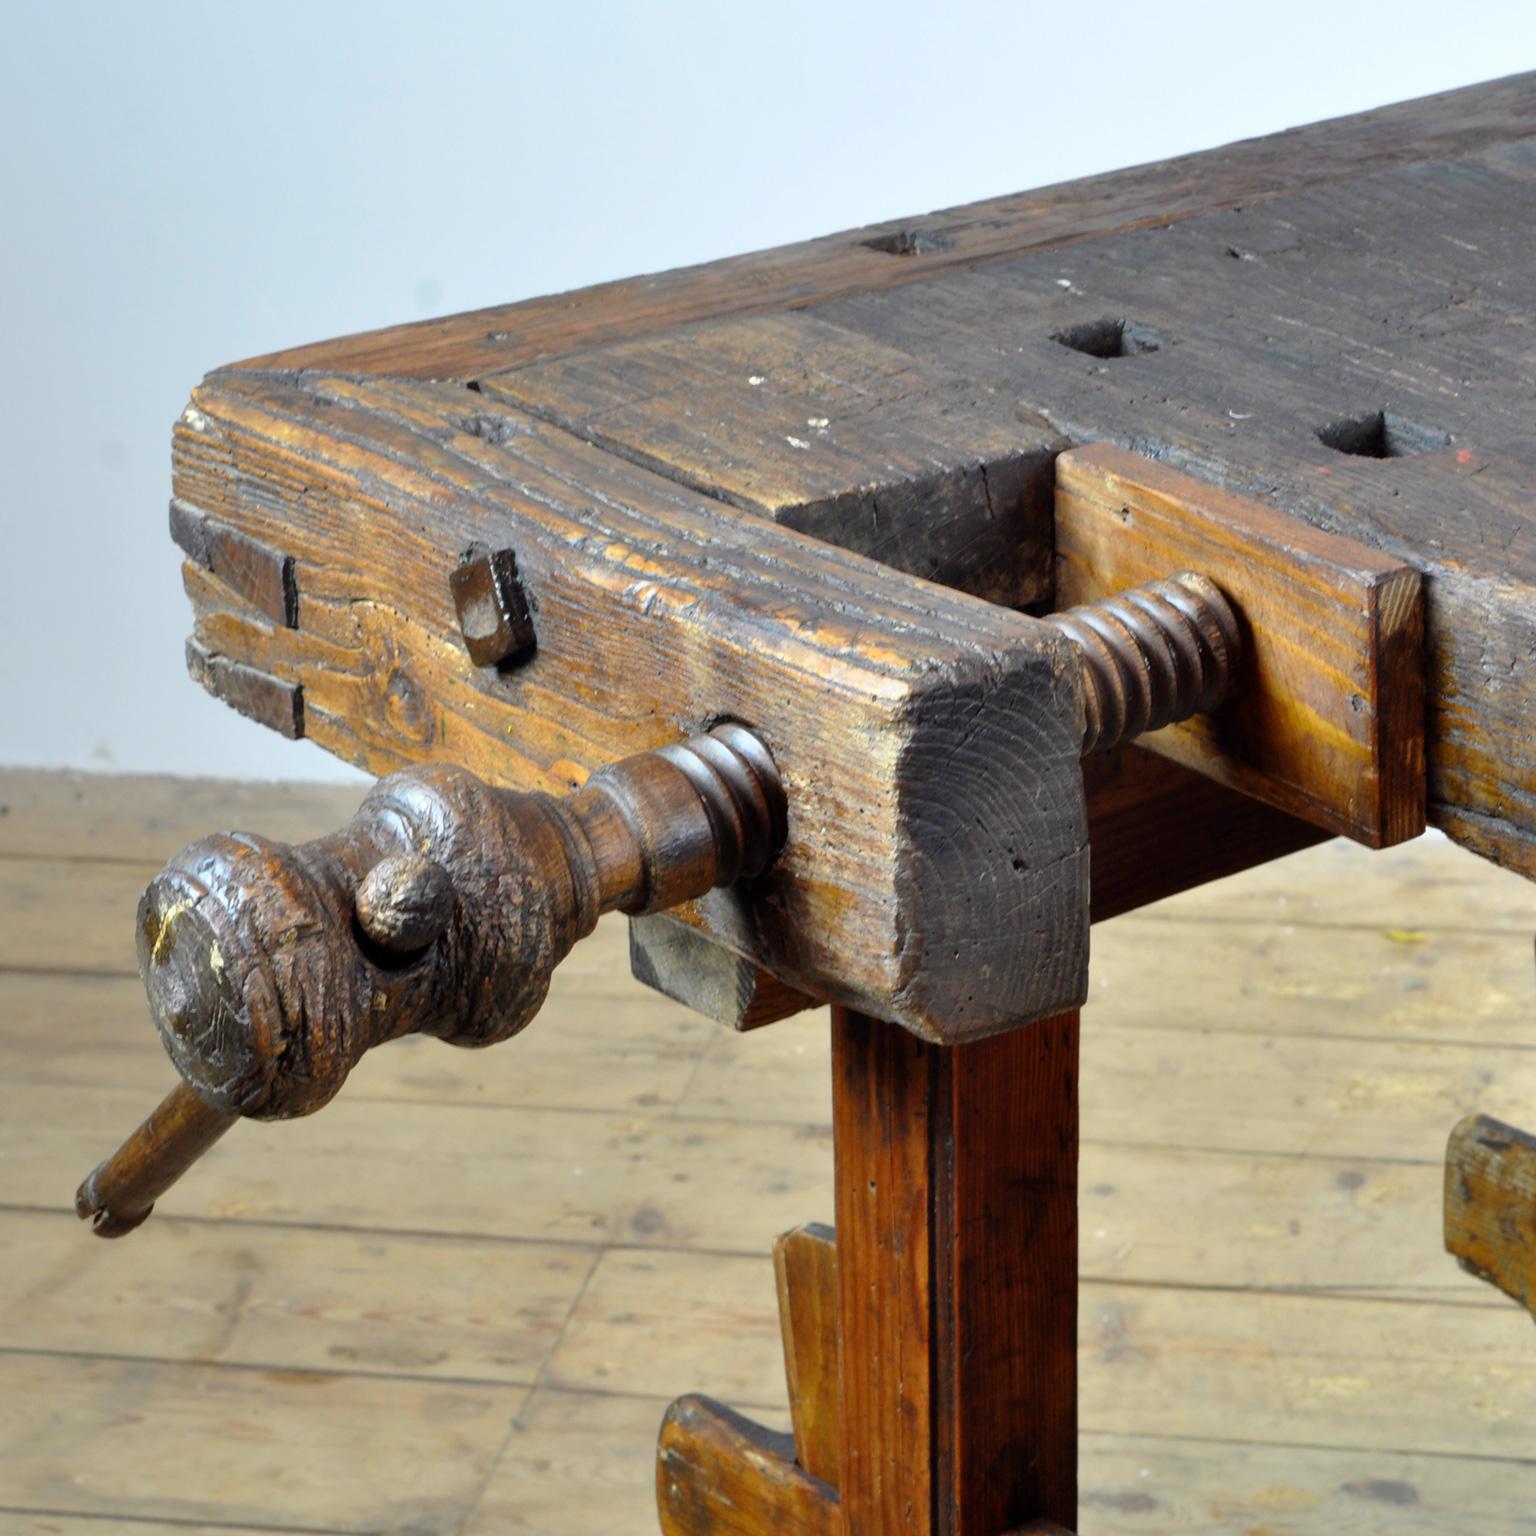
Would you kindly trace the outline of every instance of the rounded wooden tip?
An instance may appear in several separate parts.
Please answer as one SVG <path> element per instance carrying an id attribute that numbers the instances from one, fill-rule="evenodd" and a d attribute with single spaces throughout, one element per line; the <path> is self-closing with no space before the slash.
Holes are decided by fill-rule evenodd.
<path id="1" fill-rule="evenodd" d="M 107 1205 L 98 1191 L 98 1180 L 109 1165 L 103 1163 L 79 1186 L 75 1198 L 75 1209 L 79 1219 L 90 1222 L 93 1235 L 109 1239 L 127 1235 L 143 1223 L 153 1211 L 153 1203 L 126 1212 Z"/>
<path id="2" fill-rule="evenodd" d="M 370 940 L 394 954 L 410 954 L 423 950 L 445 930 L 453 913 L 454 896 L 451 878 L 441 864 L 419 853 L 406 853 L 385 857 L 364 875 L 353 898 L 359 926 Z"/>

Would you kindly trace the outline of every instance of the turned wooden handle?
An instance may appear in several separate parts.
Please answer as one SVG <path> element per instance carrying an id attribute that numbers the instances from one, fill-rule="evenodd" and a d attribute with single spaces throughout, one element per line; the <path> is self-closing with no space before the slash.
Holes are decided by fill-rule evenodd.
<path id="1" fill-rule="evenodd" d="M 307 844 L 289 846 L 242 834 L 219 834 L 186 846 L 151 883 L 139 905 L 137 942 L 141 972 L 159 1033 L 184 1083 L 80 1189 L 76 1208 L 104 1235 L 118 1235 L 143 1221 L 154 1199 L 237 1117 L 284 1118 L 311 1113 L 332 1099 L 364 1052 L 383 1041 L 420 1031 L 466 1047 L 493 1044 L 519 1032 L 542 1006 L 554 968 L 604 911 L 656 912 L 766 870 L 787 836 L 787 806 L 774 760 L 757 735 L 728 723 L 677 746 L 634 757 L 599 772 L 569 798 L 496 789 L 453 765 L 427 765 L 395 774 L 377 784 L 347 828 Z"/>
<path id="2" fill-rule="evenodd" d="M 496 789 L 454 765 L 433 764 L 398 773 L 377 784 L 347 828 L 296 848 L 237 833 L 212 836 L 184 848 L 148 886 L 138 913 L 138 959 L 157 1027 L 178 1071 L 204 1102 L 227 1113 L 267 1118 L 303 1116 L 331 1100 L 364 1052 L 383 1041 L 419 1031 L 467 1047 L 503 1041 L 527 1025 L 543 1003 L 553 969 L 607 909 L 638 913 L 664 909 L 766 868 L 785 835 L 784 797 L 767 748 L 744 727 L 728 725 L 679 746 L 631 758 L 594 775 L 580 792 L 566 798 Z"/>

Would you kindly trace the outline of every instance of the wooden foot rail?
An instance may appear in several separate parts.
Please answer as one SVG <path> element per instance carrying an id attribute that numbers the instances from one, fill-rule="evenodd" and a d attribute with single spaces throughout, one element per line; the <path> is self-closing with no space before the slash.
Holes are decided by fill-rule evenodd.
<path id="1" fill-rule="evenodd" d="M 1470 1115 L 1460 1122 L 1451 1135 L 1447 1153 L 1445 1187 L 1445 1246 L 1466 1271 L 1493 1285 L 1536 1316 L 1536 1138 L 1486 1115 Z"/>

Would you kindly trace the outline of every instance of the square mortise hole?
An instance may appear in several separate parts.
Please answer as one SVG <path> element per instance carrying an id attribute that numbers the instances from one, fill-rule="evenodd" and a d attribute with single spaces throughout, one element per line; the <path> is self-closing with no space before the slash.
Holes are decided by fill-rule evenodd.
<path id="1" fill-rule="evenodd" d="M 1378 459 L 1409 457 L 1445 448 L 1451 441 L 1450 436 L 1406 421 L 1386 411 L 1378 411 L 1364 415 L 1338 420 L 1318 430 L 1317 437 L 1326 446 L 1340 453 Z"/>
<path id="2" fill-rule="evenodd" d="M 947 251 L 951 248 L 951 242 L 939 235 L 917 230 L 904 230 L 866 240 L 860 243 L 868 249 L 896 256 L 909 256 Z"/>
<path id="3" fill-rule="evenodd" d="M 1146 328 L 1120 318 L 1107 318 L 1081 324 L 1053 334 L 1052 339 L 1066 347 L 1092 357 L 1107 359 L 1125 357 L 1159 351 L 1162 345 L 1161 338 Z"/>

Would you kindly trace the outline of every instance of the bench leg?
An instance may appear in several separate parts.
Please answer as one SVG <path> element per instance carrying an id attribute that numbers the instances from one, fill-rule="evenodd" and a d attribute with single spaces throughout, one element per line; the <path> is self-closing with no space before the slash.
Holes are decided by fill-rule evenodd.
<path id="1" fill-rule="evenodd" d="M 1069 1014 L 996 1038 L 949 1049 L 928 1045 L 902 1030 L 841 1010 L 834 1015 L 837 1255 L 840 1329 L 840 1493 L 847 1536 L 998 1536 L 1042 1519 L 1070 1527 L 1076 1520 L 1076 1411 L 1078 1019 Z"/>
<path id="2" fill-rule="evenodd" d="M 898 1028 L 840 1008 L 832 1017 L 837 1228 L 803 1227 L 779 1240 L 775 1254 L 796 1437 L 777 1437 L 706 1399 L 682 1399 L 669 1411 L 662 1435 L 657 1479 L 663 1530 L 674 1536 L 1010 1536 L 1070 1530 L 1076 1519 L 1076 1411 L 1078 1019 L 1071 1013 L 995 1039 L 949 1048 L 928 1045 Z"/>

